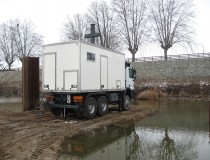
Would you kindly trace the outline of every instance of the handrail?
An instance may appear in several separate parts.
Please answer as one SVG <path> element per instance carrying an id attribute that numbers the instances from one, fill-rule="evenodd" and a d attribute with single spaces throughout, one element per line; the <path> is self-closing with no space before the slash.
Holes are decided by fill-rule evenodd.
<path id="1" fill-rule="evenodd" d="M 202 53 L 186 54 L 172 55 L 168 55 L 167 58 L 167 60 L 181 60 L 186 59 L 201 58 L 210 58 L 210 52 L 206 53 Z M 160 61 L 165 60 L 165 57 L 163 56 L 154 56 L 150 57 L 141 57 L 135 58 L 135 62 L 139 62 L 154 61 Z M 126 61 L 128 62 L 132 62 L 132 58 L 127 58 Z"/>

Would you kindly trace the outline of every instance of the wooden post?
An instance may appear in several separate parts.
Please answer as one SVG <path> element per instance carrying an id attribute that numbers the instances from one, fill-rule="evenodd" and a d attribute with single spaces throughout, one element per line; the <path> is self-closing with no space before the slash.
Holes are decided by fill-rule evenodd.
<path id="1" fill-rule="evenodd" d="M 23 78 L 22 82 L 23 102 L 23 111 L 28 111 L 34 109 L 39 99 L 39 89 L 40 91 L 39 84 L 39 58 L 35 57 L 27 57 L 23 58 L 23 65 L 22 70 Z"/>

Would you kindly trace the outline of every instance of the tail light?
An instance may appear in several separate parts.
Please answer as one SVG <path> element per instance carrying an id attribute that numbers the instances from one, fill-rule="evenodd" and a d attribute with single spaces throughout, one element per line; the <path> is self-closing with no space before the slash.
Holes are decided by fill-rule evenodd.
<path id="1" fill-rule="evenodd" d="M 73 96 L 72 100 L 73 98 L 73 102 L 78 103 L 82 103 L 83 101 L 83 96 Z"/>
<path id="2" fill-rule="evenodd" d="M 46 100 L 47 101 L 55 101 L 55 97 L 52 95 L 47 95 L 45 96 Z"/>

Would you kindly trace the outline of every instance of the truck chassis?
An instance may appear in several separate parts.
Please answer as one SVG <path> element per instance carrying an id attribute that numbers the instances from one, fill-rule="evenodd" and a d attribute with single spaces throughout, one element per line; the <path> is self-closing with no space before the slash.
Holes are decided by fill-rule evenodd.
<path id="1" fill-rule="evenodd" d="M 46 100 L 47 100 L 46 107 L 50 108 L 52 114 L 56 116 L 58 116 L 63 115 L 64 117 L 70 112 L 76 112 L 77 116 L 80 117 L 84 117 L 88 119 L 92 119 L 93 118 L 97 115 L 102 116 L 107 114 L 109 104 L 117 104 L 118 106 L 119 111 L 125 111 L 129 110 L 132 94 L 130 89 L 128 87 L 128 89 L 120 91 L 114 91 L 92 92 L 85 92 L 79 93 L 75 92 L 52 92 L 48 94 L 47 93 Z"/>

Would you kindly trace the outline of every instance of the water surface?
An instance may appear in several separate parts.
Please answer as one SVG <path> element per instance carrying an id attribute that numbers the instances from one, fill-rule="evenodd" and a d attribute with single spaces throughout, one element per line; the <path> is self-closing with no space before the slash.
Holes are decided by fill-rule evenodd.
<path id="1" fill-rule="evenodd" d="M 210 128 L 209 120 L 210 122 L 209 116 L 210 108 L 208 102 L 196 102 L 174 101 L 167 101 L 159 104 L 159 112 L 155 115 L 151 117 L 147 118 L 140 122 L 135 124 L 136 128 L 136 131 L 139 136 L 139 140 L 140 142 L 138 154 L 141 159 L 161 159 L 165 160 L 172 159 L 206 160 L 210 160 L 210 139 L 209 126 Z"/>
<path id="2" fill-rule="evenodd" d="M 59 160 L 70 159 L 79 160 L 141 160 L 139 159 L 148 160 L 210 160 L 210 132 L 209 134 L 210 120 L 209 116 L 210 108 L 208 102 L 175 101 L 166 101 L 164 102 L 147 103 L 141 102 L 141 105 L 157 107 L 159 108 L 159 112 L 154 115 L 134 124 L 117 126 L 112 126 L 104 127 L 88 133 L 88 134 L 76 136 L 65 140 L 65 142 L 62 146 L 63 149 Z"/>
<path id="3" fill-rule="evenodd" d="M 22 110 L 22 98 L 20 97 L 11 97 L 13 98 L 7 97 L 1 97 L 0 100 L 0 111 L 6 111 L 17 112 L 21 112 Z"/>

